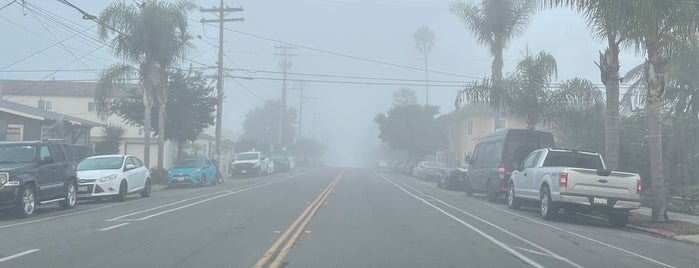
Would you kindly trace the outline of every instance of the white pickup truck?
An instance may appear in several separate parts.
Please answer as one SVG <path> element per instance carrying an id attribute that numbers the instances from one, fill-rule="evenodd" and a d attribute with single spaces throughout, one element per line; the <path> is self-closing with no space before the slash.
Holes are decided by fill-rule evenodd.
<path id="1" fill-rule="evenodd" d="M 553 220 L 559 214 L 559 209 L 563 208 L 566 214 L 573 214 L 595 210 L 601 211 L 607 214 L 610 225 L 617 227 L 625 226 L 629 216 L 629 211 L 640 207 L 641 180 L 638 174 L 619 172 L 614 172 L 607 170 L 602 157 L 599 153 L 574 150 L 545 148 L 532 152 L 511 176 L 508 187 L 508 206 L 513 209 L 518 209 L 523 202 L 531 201 L 539 203 L 540 213 L 544 219 Z"/>

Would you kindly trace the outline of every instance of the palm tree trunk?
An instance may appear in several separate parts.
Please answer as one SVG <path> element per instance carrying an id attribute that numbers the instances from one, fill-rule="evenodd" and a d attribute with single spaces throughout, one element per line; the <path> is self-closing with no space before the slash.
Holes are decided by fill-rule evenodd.
<path id="1" fill-rule="evenodd" d="M 619 47 L 616 38 L 610 38 L 609 43 L 609 47 L 604 54 L 600 54 L 600 61 L 599 66 L 601 73 L 602 81 L 605 86 L 606 92 L 605 127 L 605 160 L 608 168 L 613 170 L 618 169 L 619 147 L 619 71 L 620 67 L 618 55 L 619 55 Z"/>
<path id="2" fill-rule="evenodd" d="M 152 87 L 146 84 L 144 91 L 143 97 L 144 109 L 144 127 L 143 131 L 144 139 L 144 158 L 143 160 L 146 167 L 150 168 L 150 136 L 152 128 L 151 124 L 152 108 L 153 104 L 152 91 L 151 92 Z"/>
<path id="3" fill-rule="evenodd" d="M 646 77 L 648 88 L 646 105 L 647 105 L 649 121 L 649 135 L 651 166 L 651 178 L 653 199 L 651 221 L 658 221 L 665 220 L 660 216 L 664 216 L 666 211 L 666 191 L 663 168 L 662 136 L 661 129 L 661 104 L 665 86 L 665 71 L 666 59 L 662 54 L 662 47 L 657 36 L 657 26 L 655 21 L 647 24 L 646 45 L 648 58 L 645 64 Z"/>
<path id="4" fill-rule="evenodd" d="M 503 76 L 502 72 L 504 63 L 503 62 L 503 51 L 505 46 L 504 41 L 501 37 L 496 36 L 494 42 L 495 49 L 493 55 L 493 61 L 491 67 L 491 79 L 493 82 L 493 86 L 499 90 L 498 87 L 502 86 Z M 495 130 L 499 127 L 500 117 L 500 111 L 495 111 L 494 118 L 494 123 L 493 130 Z M 529 126 L 526 127 L 529 128 Z"/>
<path id="5" fill-rule="evenodd" d="M 165 131 L 166 109 L 167 101 L 168 97 L 167 86 L 167 79 L 165 75 L 163 75 L 162 83 L 159 87 L 158 94 L 159 107 L 158 122 L 158 137 L 157 141 L 158 145 L 157 168 L 163 168 L 164 164 L 164 143 Z"/>

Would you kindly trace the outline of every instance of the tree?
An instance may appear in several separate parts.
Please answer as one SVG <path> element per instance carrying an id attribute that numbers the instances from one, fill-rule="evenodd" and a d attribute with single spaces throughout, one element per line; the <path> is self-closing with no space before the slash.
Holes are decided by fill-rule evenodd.
<path id="1" fill-rule="evenodd" d="M 556 133 L 560 135 L 557 140 L 557 145 L 567 148 L 573 149 L 588 150 L 599 152 L 603 151 L 605 147 L 605 128 L 604 130 L 605 122 L 604 104 L 601 91 L 589 80 L 575 78 L 563 82 L 559 87 L 560 92 L 595 92 L 596 97 L 592 103 L 579 109 L 562 109 L 552 121 Z"/>
<path id="2" fill-rule="evenodd" d="M 428 66 L 427 55 L 431 50 L 434 46 L 435 35 L 433 31 L 427 26 L 421 26 L 414 35 L 415 46 L 419 51 L 423 53 L 424 58 L 425 78 L 425 92 L 426 100 L 425 104 L 429 106 L 429 97 L 428 74 Z"/>
<path id="3" fill-rule="evenodd" d="M 556 62 L 553 56 L 545 52 L 541 52 L 536 55 L 527 54 L 523 60 L 518 63 L 516 72 L 512 74 L 497 87 L 488 79 L 467 86 L 458 93 L 463 97 L 463 101 L 488 104 L 494 110 L 522 119 L 526 124 L 528 129 L 535 129 L 538 124 L 545 121 L 554 122 L 561 119 L 565 113 L 582 112 L 588 110 L 591 106 L 602 102 L 601 92 L 590 82 L 582 79 L 573 79 L 565 82 L 557 90 L 552 90 L 550 82 L 557 72 Z"/>
<path id="4" fill-rule="evenodd" d="M 436 119 L 439 112 L 439 107 L 433 106 L 412 104 L 410 105 L 394 106 L 388 112 L 378 114 L 374 120 L 379 126 L 380 133 L 378 137 L 382 142 L 386 143 L 394 150 L 404 150 L 411 154 L 412 157 L 421 158 L 428 154 L 435 152 L 446 145 L 446 135 L 443 124 Z"/>
<path id="5" fill-rule="evenodd" d="M 399 90 L 394 92 L 393 94 L 394 102 L 394 106 L 404 106 L 417 104 L 417 99 L 415 91 L 411 89 L 407 88 L 402 88 Z"/>
<path id="6" fill-rule="evenodd" d="M 536 9 L 537 2 L 529 0 L 483 0 L 480 7 L 470 3 L 458 1 L 451 4 L 451 11 L 464 22 L 479 43 L 488 47 L 493 58 L 491 69 L 491 80 L 497 83 L 503 79 L 503 51 L 510 44 L 511 40 L 523 34 L 529 23 Z"/>
<path id="7" fill-rule="evenodd" d="M 204 129 L 214 124 L 214 116 L 216 100 L 214 93 L 214 88 L 210 86 L 210 80 L 201 72 L 197 72 L 177 70 L 168 74 L 168 84 L 169 100 L 166 109 L 167 116 L 164 123 L 165 131 L 163 139 L 178 142 L 178 159 L 181 155 L 182 147 L 185 142 L 194 140 L 202 133 Z M 111 104 L 112 112 L 123 118 L 130 125 L 144 125 L 145 107 L 142 100 L 143 91 L 131 91 L 126 98 L 116 99 Z M 151 121 L 160 124 L 160 116 L 152 115 Z M 159 102 L 154 105 L 155 109 L 160 109 L 161 104 Z M 161 133 L 156 130 L 157 135 Z"/>
<path id="8" fill-rule="evenodd" d="M 95 144 L 95 155 L 118 154 L 119 152 L 119 145 L 123 137 L 124 131 L 122 127 L 115 125 L 108 124 L 101 129 L 103 140 Z"/>
<path id="9" fill-rule="evenodd" d="M 282 105 L 280 101 L 275 101 L 269 100 L 262 105 L 248 112 L 243 123 L 243 133 L 240 140 L 254 141 L 259 146 L 263 146 L 266 148 L 257 148 L 257 150 L 266 150 L 272 145 L 276 146 L 274 151 L 283 150 L 278 143 L 278 136 L 280 124 L 280 116 L 282 109 Z M 288 141 L 292 141 L 296 139 L 297 113 L 295 107 L 287 107 L 286 114 L 286 124 L 283 129 L 284 140 Z"/>
<path id="10" fill-rule="evenodd" d="M 114 96 L 113 92 L 124 85 L 132 78 L 137 78 L 142 86 L 145 118 L 144 125 L 144 161 L 147 166 L 150 159 L 151 117 L 154 100 L 153 96 L 156 95 L 159 103 L 159 118 L 165 118 L 165 109 L 168 97 L 166 84 L 167 78 L 167 69 L 173 67 L 184 59 L 192 47 L 191 37 L 188 31 L 187 12 L 194 6 L 190 3 L 183 1 L 173 3 L 151 0 L 140 3 L 128 4 L 124 1 L 115 2 L 102 11 L 99 17 L 100 24 L 98 30 L 100 40 L 108 40 L 114 54 L 125 62 L 110 66 L 101 74 L 97 87 L 96 100 L 99 114 L 105 118 L 109 113 L 108 104 Z M 163 161 L 163 149 L 164 135 L 158 135 L 158 167 L 162 167 Z M 160 120 L 158 127 L 161 134 L 165 131 L 164 120 Z"/>

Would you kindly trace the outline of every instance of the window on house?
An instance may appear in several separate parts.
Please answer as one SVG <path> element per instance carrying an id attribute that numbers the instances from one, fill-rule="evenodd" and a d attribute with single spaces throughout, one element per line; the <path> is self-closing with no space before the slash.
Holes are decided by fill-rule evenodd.
<path id="1" fill-rule="evenodd" d="M 23 129 L 23 125 L 9 124 L 8 124 L 6 132 L 5 139 L 7 141 L 22 141 Z"/>
<path id="2" fill-rule="evenodd" d="M 43 100 L 39 100 L 38 103 L 38 108 L 44 110 L 51 111 L 52 109 L 52 101 Z"/>
<path id="3" fill-rule="evenodd" d="M 493 122 L 493 131 L 503 128 L 506 128 L 507 126 L 507 120 L 505 119 L 499 118 L 501 119 L 494 119 Z"/>

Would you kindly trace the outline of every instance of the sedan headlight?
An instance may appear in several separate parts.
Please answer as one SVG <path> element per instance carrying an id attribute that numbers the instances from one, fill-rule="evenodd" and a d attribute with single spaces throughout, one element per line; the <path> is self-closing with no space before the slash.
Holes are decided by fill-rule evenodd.
<path id="1" fill-rule="evenodd" d="M 98 182 L 107 182 L 113 180 L 117 178 L 117 174 L 113 174 L 108 176 L 102 177 L 98 180 L 100 181 Z"/>

